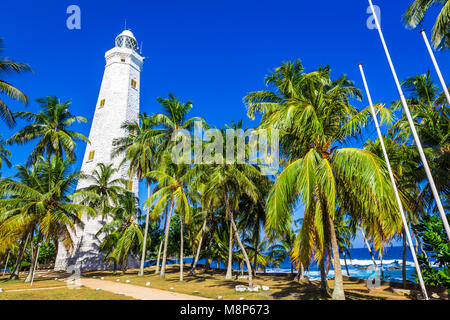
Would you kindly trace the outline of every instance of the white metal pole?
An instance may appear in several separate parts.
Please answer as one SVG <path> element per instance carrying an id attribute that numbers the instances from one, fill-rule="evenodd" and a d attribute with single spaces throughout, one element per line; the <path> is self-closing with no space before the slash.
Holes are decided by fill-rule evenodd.
<path id="1" fill-rule="evenodd" d="M 7 257 L 5 266 L 3 270 L 3 277 L 5 275 L 6 269 L 8 265 L 10 253 L 10 252 L 9 250 Z"/>
<path id="2" fill-rule="evenodd" d="M 33 284 L 35 273 L 36 268 L 39 256 L 40 247 L 40 243 L 38 246 L 36 257 L 35 263 L 33 269 L 33 273 L 30 286 L 34 285 Z"/>
<path id="3" fill-rule="evenodd" d="M 421 288 L 425 299 L 428 300 L 428 297 L 425 285 L 423 279 L 420 267 L 413 244 L 408 224 L 401 201 L 396 184 L 392 169 L 390 162 L 384 143 L 383 137 L 380 129 L 378 120 L 375 111 L 363 68 L 362 64 L 359 64 L 359 66 L 364 85 L 366 91 L 377 132 L 380 142 L 381 146 L 388 170 L 390 179 L 392 184 L 398 207 L 402 220 L 405 231 L 415 266 Z"/>
<path id="4" fill-rule="evenodd" d="M 439 194 L 436 187 L 425 155 L 422 146 L 421 142 L 419 138 L 406 100 L 404 95 L 399 81 L 388 49 L 377 16 L 373 5 L 371 0 L 368 0 L 373 14 L 374 18 L 388 61 L 398 90 L 405 114 L 406 114 L 414 139 L 416 145 L 425 170 L 432 192 L 441 216 L 442 221 L 448 237 L 448 241 L 450 241 L 450 227 L 445 214 L 440 198 Z"/>
<path id="5" fill-rule="evenodd" d="M 449 104 L 450 106 L 450 95 L 448 89 L 441 72 L 438 64 L 431 46 L 428 40 L 425 30 L 422 30 L 421 33 L 423 37 L 425 43 L 435 68 L 439 79 L 444 91 L 446 97 Z"/>

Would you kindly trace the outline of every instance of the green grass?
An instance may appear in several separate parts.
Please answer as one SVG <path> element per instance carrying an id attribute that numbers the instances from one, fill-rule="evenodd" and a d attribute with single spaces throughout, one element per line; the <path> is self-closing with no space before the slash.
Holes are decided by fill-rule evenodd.
<path id="1" fill-rule="evenodd" d="M 86 288 L 74 289 L 65 288 L 51 289 L 46 289 L 30 291 L 12 292 L 6 292 L 0 293 L 0 300 L 134 300 L 133 298 L 100 290 L 98 291 Z"/>
<path id="2" fill-rule="evenodd" d="M 254 280 L 255 285 L 264 285 L 269 286 L 270 291 L 250 292 L 239 293 L 234 290 L 236 285 L 248 285 L 247 279 L 225 280 L 224 274 L 198 272 L 196 276 L 189 276 L 185 273 L 183 282 L 179 281 L 179 266 L 168 266 L 165 279 L 161 279 L 159 276 L 154 274 L 154 267 L 146 268 L 144 277 L 137 276 L 137 270 L 129 270 L 123 275 L 120 273 L 114 274 L 108 271 L 90 272 L 82 273 L 90 277 L 95 276 L 96 278 L 103 277 L 107 280 L 112 281 L 119 279 L 121 283 L 125 283 L 126 280 L 130 280 L 130 284 L 141 286 L 145 286 L 146 282 L 151 282 L 151 288 L 153 288 L 216 299 L 220 296 L 225 300 L 239 300 L 241 297 L 247 300 L 275 300 L 279 299 L 288 300 L 317 300 L 322 299 L 320 292 L 320 285 L 318 281 L 309 282 L 305 281 L 299 283 L 291 280 L 290 276 L 270 275 L 258 275 Z M 366 287 L 364 282 L 359 283 L 349 280 L 345 282 L 346 296 L 348 299 L 359 300 L 404 299 L 404 298 L 394 294 L 385 287 L 371 292 Z M 329 285 L 332 286 L 333 282 L 329 280 Z"/>

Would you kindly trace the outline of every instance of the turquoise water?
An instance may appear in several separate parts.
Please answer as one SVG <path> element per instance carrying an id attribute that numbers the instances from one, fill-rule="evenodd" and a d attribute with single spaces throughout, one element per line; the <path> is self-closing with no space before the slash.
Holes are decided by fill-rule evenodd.
<path id="1" fill-rule="evenodd" d="M 347 263 L 349 271 L 349 276 L 366 279 L 377 274 L 374 268 L 368 269 L 374 265 L 367 248 L 354 248 L 350 250 L 350 257 L 347 256 Z M 384 280 L 398 282 L 402 282 L 402 247 L 391 247 L 386 249 L 383 255 L 383 272 Z M 291 267 L 290 262 L 287 257 L 279 267 L 266 267 L 266 273 L 291 273 Z M 408 248 L 407 251 L 407 261 L 406 272 L 408 280 L 415 282 L 415 276 L 416 272 L 412 258 Z M 314 280 L 320 279 L 319 267 L 313 263 L 305 274 L 309 279 Z M 343 274 L 347 275 L 343 257 L 341 254 L 341 265 Z M 374 253 L 377 265 L 381 269 L 381 262 L 377 253 Z M 334 271 L 332 265 L 328 274 L 329 279 L 334 277 Z M 183 259 L 187 265 L 192 263 L 192 258 Z M 217 262 L 213 261 L 210 265 L 212 269 L 217 267 Z M 219 268 L 226 269 L 226 264 L 219 262 Z M 206 259 L 200 259 L 198 264 L 206 264 Z M 235 262 L 233 266 L 235 270 L 239 269 L 239 265 Z M 169 263 L 178 263 L 180 260 L 175 260 Z M 146 266 L 150 265 L 148 262 Z"/>

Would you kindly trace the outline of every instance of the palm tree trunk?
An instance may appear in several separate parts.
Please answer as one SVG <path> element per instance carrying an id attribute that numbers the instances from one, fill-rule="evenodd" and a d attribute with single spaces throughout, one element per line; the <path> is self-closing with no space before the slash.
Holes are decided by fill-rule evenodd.
<path id="1" fill-rule="evenodd" d="M 233 243 L 233 231 L 231 222 L 230 221 L 229 236 L 229 241 L 228 260 L 227 271 L 225 279 L 229 280 L 232 279 L 232 257 L 233 251 L 232 253 Z"/>
<path id="2" fill-rule="evenodd" d="M 320 270 L 321 282 L 320 289 L 323 297 L 328 297 L 329 295 L 329 291 L 327 279 L 327 275 L 325 270 L 324 261 L 323 257 L 318 261 Z"/>
<path id="3" fill-rule="evenodd" d="M 380 255 L 380 263 L 381 273 L 381 277 L 382 281 L 384 279 L 383 264 L 383 254 L 381 250 Z"/>
<path id="4" fill-rule="evenodd" d="M 406 244 L 406 234 L 404 229 L 403 228 L 402 235 L 403 241 L 403 245 L 402 270 L 402 278 L 403 288 L 405 289 L 407 285 L 406 272 L 406 257 L 407 253 Z"/>
<path id="5" fill-rule="evenodd" d="M 193 262 L 192 267 L 189 273 L 189 275 L 194 275 L 195 273 L 195 269 L 198 262 L 199 257 L 203 240 L 204 234 L 205 233 L 208 216 L 208 213 L 207 213 L 204 220 L 198 246 L 195 258 Z"/>
<path id="6" fill-rule="evenodd" d="M 343 253 L 345 266 L 347 274 L 347 276 L 350 276 L 348 267 L 346 257 L 346 252 L 344 251 Z"/>
<path id="7" fill-rule="evenodd" d="M 254 244 L 253 242 L 254 248 L 254 259 L 253 268 L 254 266 L 253 273 L 253 274 L 256 278 L 257 264 L 258 251 L 259 235 L 259 226 L 258 222 L 255 226 L 254 237 Z"/>
<path id="8" fill-rule="evenodd" d="M 166 224 L 165 236 L 164 243 L 163 257 L 161 270 L 160 274 L 160 278 L 165 278 L 166 261 L 167 257 L 167 253 L 168 241 L 170 225 L 171 218 L 174 207 L 174 202 L 172 198 L 170 205 L 170 208 L 167 219 Z"/>
<path id="9" fill-rule="evenodd" d="M 233 212 L 230 212 L 230 218 L 236 239 L 241 250 L 248 269 L 248 273 L 249 287 L 253 289 L 252 269 L 249 259 L 244 246 L 240 239 L 237 228 L 234 222 Z"/>
<path id="10" fill-rule="evenodd" d="M 160 265 L 160 261 L 161 253 L 164 241 L 164 239 L 161 235 L 161 239 L 158 251 L 157 261 L 156 265 L 155 274 L 157 274 L 161 271 L 159 269 Z M 162 234 L 165 234 L 167 226 L 167 218 L 168 206 L 165 210 L 165 218 L 164 233 Z"/>
<path id="11" fill-rule="evenodd" d="M 377 264 L 372 251 L 371 248 L 371 247 L 366 237 L 365 238 L 365 233 L 363 231 L 361 227 L 359 227 L 361 234 L 364 240 L 368 250 L 373 263 L 375 267 L 376 270 L 377 268 Z"/>
<path id="12" fill-rule="evenodd" d="M 258 265 L 257 264 L 257 259 L 258 253 L 257 246 L 255 246 L 254 255 L 253 271 L 253 274 L 256 278 L 256 273 Z"/>
<path id="13" fill-rule="evenodd" d="M 148 232 L 149 220 L 150 212 L 150 208 L 148 208 L 147 211 L 145 227 L 143 245 L 141 259 L 140 265 L 140 269 L 138 275 L 139 276 L 143 276 L 144 274 L 144 266 L 146 254 L 146 248 Z M 148 180 L 147 182 L 147 193 L 149 199 L 150 197 L 150 184 Z"/>
<path id="14" fill-rule="evenodd" d="M 184 214 L 180 213 L 180 235 L 181 233 L 180 240 L 180 281 L 183 281 L 183 277 L 184 259 L 184 241 L 183 236 L 184 238 L 183 221 L 183 215 Z"/>
<path id="15" fill-rule="evenodd" d="M 300 281 L 304 279 L 304 269 L 302 264 L 300 262 L 299 264 L 297 274 L 295 277 L 295 281 Z"/>
<path id="16" fill-rule="evenodd" d="M 17 280 L 19 277 L 20 268 L 24 254 L 26 246 L 29 240 L 32 231 L 28 231 L 25 237 L 22 239 L 18 254 L 14 268 L 11 273 L 10 276 L 9 280 Z"/>
<path id="17" fill-rule="evenodd" d="M 36 245 L 33 249 L 32 247 L 32 258 L 29 272 L 25 281 L 26 282 L 30 282 L 33 277 L 34 271 L 34 265 L 36 264 L 36 260 L 38 259 L 37 255 L 41 240 L 42 240 L 42 236 L 41 232 L 39 232 L 36 243 Z"/>
<path id="18" fill-rule="evenodd" d="M 333 300 L 345 300 L 345 295 L 343 281 L 341 266 L 340 264 L 339 251 L 337 243 L 337 239 L 335 231 L 333 219 L 329 213 L 327 213 L 330 227 L 330 238 L 331 242 L 334 261 L 333 265 L 335 274 L 334 281 L 334 288 L 332 296 Z"/>

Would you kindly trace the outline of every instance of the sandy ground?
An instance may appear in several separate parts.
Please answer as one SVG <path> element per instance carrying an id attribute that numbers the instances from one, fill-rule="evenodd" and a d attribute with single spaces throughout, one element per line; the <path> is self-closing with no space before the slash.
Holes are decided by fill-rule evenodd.
<path id="1" fill-rule="evenodd" d="M 118 294 L 123 294 L 132 297 L 136 299 L 145 300 L 209 300 L 209 299 L 201 297 L 167 291 L 128 284 L 120 283 L 104 280 L 81 278 L 81 284 L 86 287 L 94 290 L 98 288 L 103 290 Z"/>

